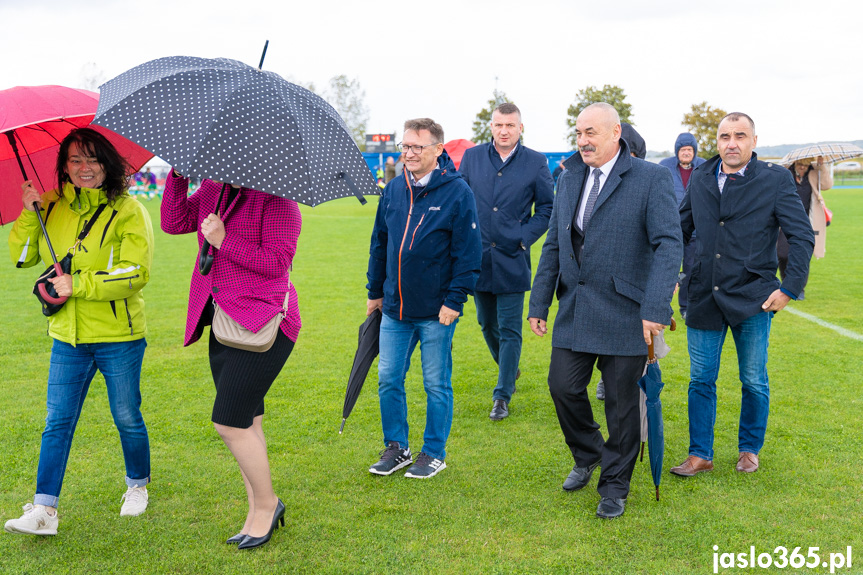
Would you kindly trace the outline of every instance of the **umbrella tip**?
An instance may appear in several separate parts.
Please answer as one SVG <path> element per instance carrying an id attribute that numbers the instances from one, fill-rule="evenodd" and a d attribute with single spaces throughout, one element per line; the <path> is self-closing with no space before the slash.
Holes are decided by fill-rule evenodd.
<path id="1" fill-rule="evenodd" d="M 270 40 L 266 40 L 265 43 L 259 64 L 259 68 L 257 69 L 261 70 L 263 65 L 267 50 L 268 45 Z"/>
<path id="2" fill-rule="evenodd" d="M 339 431 L 339 434 L 342 434 L 345 424 L 347 418 L 343 418 Z"/>
<path id="3" fill-rule="evenodd" d="M 659 486 L 656 486 L 656 500 L 658 501 L 660 500 L 659 493 Z"/>

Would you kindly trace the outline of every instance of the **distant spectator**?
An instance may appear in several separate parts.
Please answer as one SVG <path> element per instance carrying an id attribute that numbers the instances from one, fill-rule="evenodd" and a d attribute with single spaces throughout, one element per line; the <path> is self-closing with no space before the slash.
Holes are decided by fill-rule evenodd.
<path id="1" fill-rule="evenodd" d="M 799 161 L 794 163 L 788 168 L 794 176 L 797 192 L 810 219 L 815 235 L 815 246 L 813 255 L 818 259 L 825 255 L 826 223 L 819 187 L 822 191 L 832 188 L 833 180 L 829 166 L 823 162 L 823 158 L 819 157 L 817 162 L 811 164 L 806 161 Z M 781 278 L 785 280 L 789 253 L 789 243 L 784 233 L 780 230 L 777 246 L 778 267 Z M 802 289 L 797 300 L 804 300 L 804 293 Z M 808 269 L 803 286 L 808 282 Z"/>
<path id="2" fill-rule="evenodd" d="M 565 169 L 564 163 L 567 158 L 562 158 L 559 163 L 557 167 L 553 171 L 552 175 L 554 183 L 556 189 L 558 179 L 560 175 Z"/>
<path id="3" fill-rule="evenodd" d="M 395 166 L 395 172 L 396 176 L 402 176 L 404 169 L 404 164 L 405 154 L 401 153 L 396 161 Z"/>
<path id="4" fill-rule="evenodd" d="M 391 156 L 387 158 L 385 168 L 385 175 L 384 179 L 385 183 L 389 183 L 395 176 L 396 174 L 395 159 Z"/>
<path id="5" fill-rule="evenodd" d="M 692 134 L 685 132 L 679 135 L 675 143 L 675 156 L 661 160 L 659 164 L 668 168 L 671 173 L 678 205 L 681 205 L 694 168 L 704 163 L 704 159 L 697 156 L 698 147 L 696 138 Z M 691 273 L 695 258 L 695 234 L 684 247 L 684 256 L 678 294 L 678 303 L 681 315 L 685 320 L 688 304 L 688 296 Z"/>
<path id="6" fill-rule="evenodd" d="M 646 157 L 646 144 L 643 138 L 629 123 L 621 122 L 621 137 L 628 144 L 631 156 L 644 160 Z"/>

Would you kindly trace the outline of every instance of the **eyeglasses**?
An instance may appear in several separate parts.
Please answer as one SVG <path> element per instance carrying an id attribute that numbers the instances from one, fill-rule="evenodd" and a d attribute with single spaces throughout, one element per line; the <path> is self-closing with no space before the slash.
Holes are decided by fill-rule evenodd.
<path id="1" fill-rule="evenodd" d="M 405 153 L 410 151 L 417 155 L 421 155 L 425 148 L 435 146 L 439 144 L 435 143 L 426 145 L 407 145 L 400 142 L 397 146 L 399 150 Z"/>

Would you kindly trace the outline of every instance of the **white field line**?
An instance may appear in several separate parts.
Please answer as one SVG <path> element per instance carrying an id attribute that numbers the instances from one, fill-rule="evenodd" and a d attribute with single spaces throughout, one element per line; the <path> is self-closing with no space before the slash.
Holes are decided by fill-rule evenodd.
<path id="1" fill-rule="evenodd" d="M 793 314 L 813 322 L 823 327 L 833 330 L 843 336 L 859 341 L 863 341 L 863 335 L 857 333 L 825 321 L 815 316 L 793 308 L 786 305 L 785 310 Z"/>

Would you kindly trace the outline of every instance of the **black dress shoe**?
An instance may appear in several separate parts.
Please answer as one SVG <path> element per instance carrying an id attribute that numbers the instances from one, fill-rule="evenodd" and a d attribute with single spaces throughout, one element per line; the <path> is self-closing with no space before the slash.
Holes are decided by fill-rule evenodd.
<path id="1" fill-rule="evenodd" d="M 258 537 L 252 537 L 248 534 L 238 546 L 238 549 L 252 549 L 262 546 L 270 540 L 274 531 L 278 528 L 280 522 L 282 527 L 284 524 L 285 506 L 279 498 L 270 529 L 264 536 Z"/>
<path id="2" fill-rule="evenodd" d="M 247 536 L 246 534 L 242 533 L 238 533 L 225 541 L 226 544 L 238 544 L 242 542 Z"/>
<path id="3" fill-rule="evenodd" d="M 501 420 L 509 416 L 507 402 L 503 400 L 494 400 L 493 408 L 489 415 L 490 419 L 497 421 Z"/>
<path id="4" fill-rule="evenodd" d="M 597 509 L 596 515 L 601 518 L 606 519 L 612 519 L 622 516 L 625 510 L 626 498 L 614 498 L 602 497 Z"/>
<path id="5" fill-rule="evenodd" d="M 563 485 L 563 489 L 566 491 L 573 491 L 580 490 L 588 484 L 592 476 L 593 471 L 599 466 L 600 461 L 599 460 L 586 467 L 574 467 L 566 479 Z"/>

